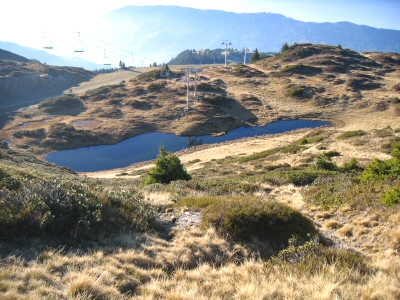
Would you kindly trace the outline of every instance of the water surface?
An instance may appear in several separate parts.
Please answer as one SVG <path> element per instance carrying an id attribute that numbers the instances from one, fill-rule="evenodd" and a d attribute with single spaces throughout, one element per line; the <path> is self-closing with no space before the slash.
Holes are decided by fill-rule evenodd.
<path id="1" fill-rule="evenodd" d="M 125 167 L 138 162 L 156 159 L 160 144 L 162 144 L 167 151 L 174 152 L 182 150 L 188 147 L 189 140 L 193 143 L 202 143 L 206 144 L 219 143 L 247 137 L 252 137 L 267 134 L 272 134 L 281 133 L 302 128 L 314 128 L 322 126 L 331 125 L 327 122 L 304 120 L 286 120 L 270 123 L 265 126 L 249 127 L 244 127 L 233 130 L 221 136 L 216 136 L 208 135 L 196 137 L 187 137 L 157 132 L 139 135 L 126 140 L 114 145 L 110 145 L 96 146 L 70 150 L 65 150 L 51 153 L 46 157 L 47 161 L 54 163 L 61 166 L 65 166 L 75 171 L 86 172 L 90 172 Z"/>

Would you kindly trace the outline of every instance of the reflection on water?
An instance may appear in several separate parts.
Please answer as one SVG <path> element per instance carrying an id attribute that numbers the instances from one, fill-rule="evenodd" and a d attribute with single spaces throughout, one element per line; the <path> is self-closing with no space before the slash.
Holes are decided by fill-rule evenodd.
<path id="1" fill-rule="evenodd" d="M 95 171 L 126 167 L 133 163 L 155 159 L 158 153 L 159 146 L 162 144 L 167 151 L 174 152 L 179 151 L 192 146 L 203 144 L 219 143 L 242 138 L 268 134 L 281 133 L 301 128 L 312 128 L 329 125 L 329 123 L 320 121 L 297 120 L 271 122 L 265 126 L 249 127 L 244 127 L 233 130 L 221 136 L 216 136 L 208 135 L 194 138 L 156 132 L 136 136 L 114 145 L 95 146 L 71 150 L 65 150 L 51 153 L 45 158 L 50 162 L 55 163 L 61 166 L 66 166 L 76 171 L 88 172 Z"/>
<path id="2" fill-rule="evenodd" d="M 194 137 L 192 140 L 191 137 L 188 137 L 188 148 L 195 146 L 198 146 L 203 144 L 203 139 L 198 139 L 198 137 Z"/>

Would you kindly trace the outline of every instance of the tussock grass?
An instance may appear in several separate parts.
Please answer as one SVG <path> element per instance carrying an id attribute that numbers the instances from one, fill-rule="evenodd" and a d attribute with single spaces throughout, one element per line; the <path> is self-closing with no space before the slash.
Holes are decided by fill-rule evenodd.
<path id="1" fill-rule="evenodd" d="M 329 220 L 325 222 L 323 226 L 328 229 L 338 229 L 342 227 L 342 225 L 339 221 L 335 220 Z"/>

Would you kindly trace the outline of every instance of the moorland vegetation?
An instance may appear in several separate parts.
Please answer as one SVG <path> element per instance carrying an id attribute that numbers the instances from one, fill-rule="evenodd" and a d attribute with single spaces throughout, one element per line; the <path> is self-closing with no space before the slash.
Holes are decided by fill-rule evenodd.
<path id="1" fill-rule="evenodd" d="M 134 77 L 130 81 L 44 101 L 36 107 L 22 109 L 1 131 L 2 137 L 13 141 L 0 144 L 0 297 L 7 299 L 217 299 L 225 298 L 254 299 L 398 299 L 400 295 L 400 197 L 400 138 L 398 94 L 400 55 L 391 53 L 359 53 L 339 47 L 306 44 L 291 46 L 280 55 L 260 60 L 250 66 L 236 65 L 227 68 L 208 68 L 203 73 L 201 96 L 188 111 L 178 109 L 185 107 L 185 88 L 177 80 L 167 81 L 157 70 Z M 174 155 L 161 151 L 158 162 L 116 170 L 110 178 L 97 174 L 81 174 L 47 163 L 35 154 L 57 148 L 74 147 L 118 140 L 145 130 L 159 130 L 183 132 L 218 132 L 247 124 L 258 124 L 282 118 L 317 118 L 331 121 L 334 126 L 252 138 L 214 146 L 203 145 Z M 159 177 L 165 175 L 163 162 L 169 159 L 191 176 L 163 183 Z M 90 129 L 80 128 L 73 122 L 79 119 L 95 120 L 102 124 Z"/>

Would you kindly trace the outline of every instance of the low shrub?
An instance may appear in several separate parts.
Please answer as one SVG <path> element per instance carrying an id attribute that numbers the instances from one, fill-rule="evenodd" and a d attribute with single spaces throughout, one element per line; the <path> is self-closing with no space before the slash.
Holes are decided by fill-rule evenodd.
<path id="1" fill-rule="evenodd" d="M 297 186 L 302 186 L 313 183 L 315 179 L 319 177 L 320 175 L 321 174 L 317 171 L 309 170 L 294 170 L 287 173 L 287 177 L 289 180 L 289 182 Z"/>
<path id="2" fill-rule="evenodd" d="M 304 90 L 300 88 L 295 88 L 289 91 L 289 95 L 293 97 L 299 97 L 303 95 Z"/>
<path id="3" fill-rule="evenodd" d="M 362 181 L 360 182 L 358 179 L 347 174 L 340 174 L 335 177 L 325 178 L 324 182 L 318 182 L 319 184 L 312 187 L 306 191 L 304 200 L 309 203 L 327 209 L 334 207 L 338 207 L 346 204 L 353 208 L 364 209 L 368 207 L 375 207 L 381 205 L 380 201 L 380 197 L 387 187 L 383 180 L 366 182 Z"/>
<path id="4" fill-rule="evenodd" d="M 396 187 L 386 191 L 384 195 L 382 196 L 381 200 L 384 205 L 389 206 L 393 206 L 399 203 L 400 203 L 400 187 Z"/>
<path id="5" fill-rule="evenodd" d="M 75 96 L 68 94 L 55 98 L 51 98 L 43 101 L 38 104 L 38 108 L 45 112 L 50 114 L 69 115 L 76 115 L 82 112 L 86 109 L 83 102 L 79 99 L 74 97 Z"/>
<path id="6" fill-rule="evenodd" d="M 332 161 L 330 157 L 325 155 L 326 154 L 318 155 L 316 159 L 315 166 L 316 169 L 327 170 L 333 171 L 338 169 L 337 165 L 333 162 Z"/>
<path id="7" fill-rule="evenodd" d="M 123 230 L 142 231 L 155 226 L 155 211 L 149 204 L 143 201 L 143 197 L 135 189 L 125 190 L 106 190 L 96 183 L 82 180 L 82 178 L 65 178 L 51 177 L 46 179 L 23 172 L 12 174 L 2 172 L 0 191 L 0 240 L 8 241 L 15 238 L 34 237 L 50 237 L 70 243 L 74 240 L 89 239 L 95 239 L 100 234 L 111 234 Z"/>
<path id="8" fill-rule="evenodd" d="M 348 273 L 364 275 L 367 273 L 372 271 L 368 265 L 365 257 L 358 253 L 334 248 L 328 248 L 320 244 L 318 237 L 314 235 L 314 238 L 304 243 L 299 242 L 297 238 L 295 237 L 290 238 L 286 249 L 281 250 L 278 255 L 274 256 L 267 262 L 266 267 L 274 270 L 279 266 L 281 271 L 285 270 L 291 274 L 294 272 L 311 275 L 326 271 L 329 266 L 335 266 L 335 268 L 345 273 Z"/>
<path id="9" fill-rule="evenodd" d="M 236 240 L 243 241 L 250 241 L 254 238 L 267 242 L 275 249 L 282 249 L 287 246 L 289 238 L 294 235 L 302 240 L 306 240 L 309 234 L 315 235 L 316 231 L 311 221 L 299 212 L 284 204 L 273 201 L 264 201 L 249 197 L 191 197 L 180 201 L 177 205 L 203 209 L 202 218 L 202 224 L 206 227 L 213 226 L 222 235 L 228 236 Z"/>
<path id="10" fill-rule="evenodd" d="M 349 162 L 345 162 L 341 168 L 340 169 L 345 172 L 356 171 L 362 171 L 363 169 L 360 165 L 359 161 L 355 158 L 352 158 Z"/>
<path id="11" fill-rule="evenodd" d="M 349 131 L 345 132 L 339 136 L 338 137 L 339 140 L 346 139 L 350 138 L 363 136 L 366 135 L 366 132 L 362 130 L 359 130 L 355 131 Z"/>
<path id="12" fill-rule="evenodd" d="M 388 178 L 393 180 L 400 179 L 400 160 L 394 158 L 385 161 L 375 158 L 373 162 L 368 165 L 361 176 L 361 179 L 365 181 L 371 181 Z"/>

